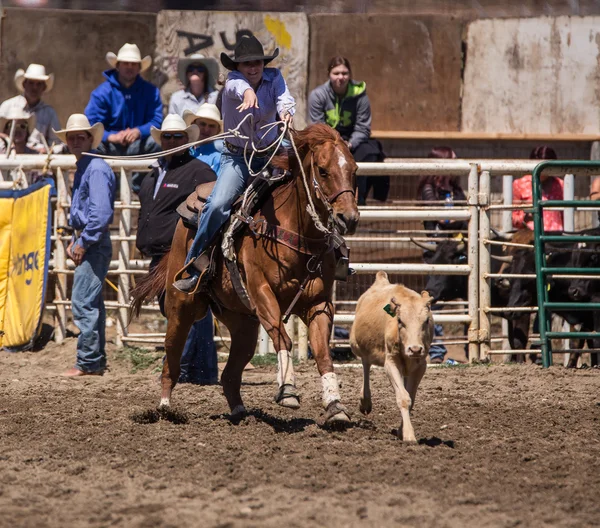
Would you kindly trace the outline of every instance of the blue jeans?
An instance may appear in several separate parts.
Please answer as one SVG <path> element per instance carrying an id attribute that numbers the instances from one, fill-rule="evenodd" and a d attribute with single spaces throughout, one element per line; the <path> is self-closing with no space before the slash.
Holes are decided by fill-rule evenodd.
<path id="1" fill-rule="evenodd" d="M 447 352 L 445 345 L 441 344 L 431 344 L 429 351 L 430 359 L 439 358 L 443 360 Z M 443 337 L 443 328 L 441 324 L 434 324 L 434 339 L 437 337 Z M 432 311 L 439 311 L 443 307 L 434 305 L 432 307 Z"/>
<path id="2" fill-rule="evenodd" d="M 186 259 L 186 264 L 194 258 L 198 257 L 207 247 L 230 216 L 232 204 L 244 191 L 249 177 L 249 173 L 243 155 L 233 155 L 225 148 L 221 158 L 221 166 L 220 173 L 213 190 L 203 208 L 195 238 Z M 266 164 L 267 158 L 253 158 L 252 169 L 257 172 Z"/>
<path id="3" fill-rule="evenodd" d="M 105 340 L 105 321 L 106 317 L 102 291 L 103 283 L 108 271 L 112 253 L 112 249 L 109 234 L 105 233 L 99 242 L 89 247 L 86 252 L 82 263 L 75 269 L 72 292 L 72 311 L 75 325 L 80 329 L 77 345 L 77 353 L 76 368 L 85 372 L 103 371 L 106 367 Z"/>
<path id="4" fill-rule="evenodd" d="M 129 156 L 159 152 L 161 148 L 150 135 L 144 139 L 139 139 L 128 145 L 117 144 L 104 141 L 98 146 L 97 151 L 101 154 L 113 156 Z M 137 172 L 132 175 L 132 189 L 136 194 L 139 193 L 142 180 L 146 176 L 147 172 Z"/>
<path id="5" fill-rule="evenodd" d="M 209 309 L 206 316 L 201 320 L 195 322 L 189 332 L 181 358 L 181 368 L 179 380 L 180 383 L 190 383 L 202 385 L 218 384 L 218 376 L 217 353 L 214 341 L 214 329 L 212 312 Z"/>

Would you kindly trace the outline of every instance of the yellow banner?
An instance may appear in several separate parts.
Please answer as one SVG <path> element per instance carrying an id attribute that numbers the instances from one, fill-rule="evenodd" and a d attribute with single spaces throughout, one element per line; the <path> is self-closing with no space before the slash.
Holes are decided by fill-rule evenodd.
<path id="1" fill-rule="evenodd" d="M 14 191 L 0 191 L 0 346 L 5 349 L 18 350 L 30 348 L 39 332 L 44 304 L 50 249 L 51 217 L 50 198 L 54 193 L 53 181 L 43 180 L 26 189 Z"/>

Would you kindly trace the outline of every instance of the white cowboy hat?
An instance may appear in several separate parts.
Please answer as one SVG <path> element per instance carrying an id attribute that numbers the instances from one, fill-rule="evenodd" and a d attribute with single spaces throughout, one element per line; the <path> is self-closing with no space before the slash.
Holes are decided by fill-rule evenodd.
<path id="1" fill-rule="evenodd" d="M 68 139 L 66 137 L 68 132 L 77 132 L 84 131 L 90 133 L 93 138 L 92 147 L 90 148 L 95 149 L 101 143 L 104 132 L 104 128 L 103 124 L 99 122 L 91 126 L 88 119 L 84 114 L 72 114 L 68 119 L 65 129 L 59 130 L 58 131 L 53 129 L 53 131 L 62 142 L 66 144 Z"/>
<path id="2" fill-rule="evenodd" d="M 35 128 L 36 118 L 35 114 L 32 114 L 22 109 L 13 109 L 6 115 L 0 116 L 0 132 L 3 132 L 8 121 L 25 120 L 27 121 L 29 135 Z"/>
<path id="3" fill-rule="evenodd" d="M 136 44 L 125 43 L 120 49 L 117 55 L 109 51 L 106 55 L 106 60 L 112 68 L 116 68 L 117 62 L 132 62 L 141 64 L 141 68 L 140 72 L 147 70 L 150 66 L 152 62 L 152 58 L 148 55 L 142 59 L 140 50 Z"/>
<path id="4" fill-rule="evenodd" d="M 178 73 L 178 77 L 184 86 L 188 85 L 187 73 L 186 72 L 189 65 L 196 64 L 202 64 L 208 72 L 206 82 L 206 91 L 209 92 L 214 91 L 218 78 L 219 70 L 219 66 L 216 59 L 204 57 L 202 54 L 193 54 L 188 57 L 179 59 L 177 69 Z"/>
<path id="5" fill-rule="evenodd" d="M 219 125 L 219 132 L 222 132 L 223 125 L 218 107 L 216 105 L 208 103 L 204 103 L 194 112 L 188 109 L 183 112 L 183 119 L 187 125 L 191 125 L 196 119 L 201 118 L 214 122 Z"/>
<path id="6" fill-rule="evenodd" d="M 199 128 L 195 125 L 187 125 L 183 118 L 176 114 L 170 114 L 165 117 L 160 130 L 152 125 L 151 130 L 151 135 L 155 142 L 160 145 L 161 141 L 161 134 L 164 132 L 183 132 L 187 134 L 188 138 L 188 142 L 194 142 L 198 140 L 199 134 Z"/>
<path id="7" fill-rule="evenodd" d="M 31 63 L 25 72 L 23 69 L 18 69 L 14 78 L 17 89 L 22 93 L 24 92 L 23 83 L 25 79 L 44 81 L 46 85 L 45 93 L 51 92 L 54 81 L 54 74 L 46 74 L 46 70 L 43 65 Z"/>

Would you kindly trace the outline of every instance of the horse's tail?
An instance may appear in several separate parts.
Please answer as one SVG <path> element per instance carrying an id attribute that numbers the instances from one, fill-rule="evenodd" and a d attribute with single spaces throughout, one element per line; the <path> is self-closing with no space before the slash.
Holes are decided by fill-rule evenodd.
<path id="1" fill-rule="evenodd" d="M 151 299 L 161 294 L 165 290 L 169 257 L 170 253 L 166 253 L 162 258 L 157 266 L 155 267 L 138 281 L 134 289 L 130 293 L 131 297 L 130 308 L 130 315 L 135 317 L 139 316 L 143 302 L 147 299 Z"/>

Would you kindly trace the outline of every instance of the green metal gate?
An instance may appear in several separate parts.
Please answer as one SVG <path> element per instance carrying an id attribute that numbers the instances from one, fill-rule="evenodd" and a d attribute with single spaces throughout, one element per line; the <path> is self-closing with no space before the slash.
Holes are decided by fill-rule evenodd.
<path id="1" fill-rule="evenodd" d="M 585 200 L 542 200 L 540 176 L 545 169 L 554 168 L 588 170 L 600 169 L 600 162 L 584 161 L 545 161 L 536 166 L 532 175 L 533 195 L 533 216 L 534 220 L 536 280 L 539 312 L 540 337 L 543 365 L 546 368 L 552 365 L 552 352 L 551 339 L 574 338 L 585 339 L 589 338 L 600 337 L 600 332 L 550 332 L 551 312 L 559 310 L 600 310 L 600 303 L 568 302 L 561 303 L 548 301 L 548 294 L 547 279 L 549 275 L 561 275 L 574 276 L 582 273 L 579 268 L 557 268 L 547 267 L 545 245 L 550 242 L 600 242 L 600 236 L 570 235 L 545 235 L 543 224 L 543 209 L 551 207 L 600 207 L 600 202 Z M 585 268 L 585 275 L 600 275 L 600 268 Z"/>

